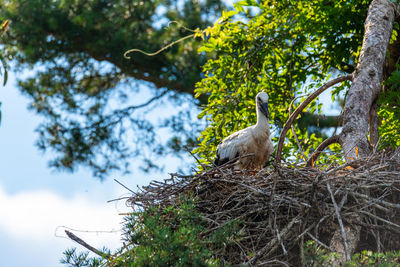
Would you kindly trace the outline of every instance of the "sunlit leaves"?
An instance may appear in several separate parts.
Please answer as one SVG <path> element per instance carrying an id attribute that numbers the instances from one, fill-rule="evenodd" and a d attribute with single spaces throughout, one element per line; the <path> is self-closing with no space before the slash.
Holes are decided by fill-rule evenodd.
<path id="1" fill-rule="evenodd" d="M 7 63 L 2 51 L 0 51 L 0 61 L 2 66 L 2 70 L 0 67 L 0 76 L 3 76 L 3 85 L 4 87 L 7 82 L 8 78 L 8 70 Z M 2 24 L 0 28 L 0 38 L 3 38 L 4 34 L 7 31 L 9 23 L 9 21 L 7 18 Z"/>
<path id="2" fill-rule="evenodd" d="M 270 105 L 271 121 L 275 138 L 279 135 L 279 129 L 287 121 L 289 104 L 294 97 L 304 93 L 305 86 L 312 81 L 325 81 L 333 69 L 340 69 L 344 62 L 348 65 L 354 64 L 361 44 L 364 20 L 369 1 L 329 1 L 322 0 L 318 1 L 240 1 L 235 3 L 236 16 L 215 28 L 211 36 L 200 51 L 217 53 L 217 57 L 208 61 L 204 68 L 205 78 L 197 84 L 196 95 L 207 95 L 210 99 L 199 117 L 206 117 L 211 124 L 200 136 L 200 147 L 195 151 L 207 159 L 212 159 L 217 144 L 225 137 L 231 133 L 255 123 L 256 120 L 254 98 L 259 91 L 266 91 L 270 96 Z M 306 128 L 299 128 L 297 135 L 306 154 L 312 152 L 325 136 L 320 131 L 313 133 Z M 290 133 L 283 153 L 288 157 L 298 154 L 293 136 Z M 322 104 L 313 102 L 309 108 L 310 112 L 319 114 Z M 349 86 L 336 87 L 335 96 Z M 310 91 L 316 90 L 317 86 L 310 86 Z M 252 16 L 246 11 L 250 9 L 254 12 Z"/>
<path id="3" fill-rule="evenodd" d="M 3 51 L 0 50 L 0 61 L 2 66 L 0 68 L 0 76 L 2 76 L 3 80 L 3 86 L 5 86 L 7 82 L 8 78 L 8 66 L 5 58 L 3 55 Z M 3 35 L 7 30 L 9 22 L 9 20 L 5 20 L 2 24 L 0 28 L 0 38 L 3 38 Z M 0 124 L 2 119 L 1 108 L 0 110 Z M 1 101 L 0 103 L 0 109 L 1 107 Z"/>
<path id="4" fill-rule="evenodd" d="M 38 128 L 39 137 L 38 144 L 41 149 L 56 152 L 51 164 L 59 169 L 74 170 L 83 165 L 92 169 L 95 175 L 105 177 L 110 170 L 119 169 L 123 172 L 132 159 L 145 170 L 158 166 L 156 159 L 160 153 L 174 152 L 177 147 L 167 148 L 168 141 L 160 142 L 155 133 L 158 121 L 150 121 L 142 115 L 150 105 L 142 105 L 141 112 L 134 112 L 138 96 L 148 95 L 156 97 L 169 89 L 172 94 L 162 94 L 179 106 L 187 95 L 193 95 L 194 85 L 201 77 L 201 66 L 206 62 L 206 56 L 197 52 L 202 38 L 191 38 L 177 44 L 154 56 L 147 56 L 140 53 L 132 53 L 130 61 L 123 57 L 125 51 L 133 48 L 153 52 L 192 33 L 191 29 L 207 30 L 203 36 L 206 40 L 212 32 L 211 27 L 225 5 L 220 1 L 198 1 L 120 0 L 114 1 L 92 0 L 26 0 L 1 1 L 0 18 L 6 18 L 10 21 L 7 33 L 10 37 L 1 40 L 4 48 L 0 54 L 0 59 L 12 57 L 19 70 L 30 70 L 29 75 L 20 75 L 20 90 L 30 99 L 30 108 L 44 117 L 44 121 Z M 175 133 L 182 141 L 189 140 L 193 146 L 192 131 Z M 190 99 L 192 105 L 206 100 L 202 98 L 198 101 Z M 185 117 L 184 125 L 193 122 Z M 192 128 L 198 131 L 197 124 Z M 190 141 L 185 134 L 191 135 Z M 227 11 L 226 16 L 232 15 Z"/>
<path id="5" fill-rule="evenodd" d="M 379 97 L 378 103 L 380 106 L 378 113 L 378 115 L 381 120 L 381 124 L 379 127 L 379 131 L 381 139 L 380 142 L 380 146 L 383 147 L 388 146 L 392 147 L 396 147 L 400 146 L 400 111 L 399 107 L 400 103 L 400 65 L 396 64 L 396 70 L 393 71 L 391 75 L 384 84 L 391 90 L 386 89 L 382 92 Z"/>
<path id="6" fill-rule="evenodd" d="M 212 267 L 221 266 L 231 266 L 219 259 L 217 251 L 227 250 L 242 235 L 237 221 L 230 221 L 211 231 L 207 230 L 208 221 L 198 212 L 195 200 L 189 195 L 176 200 L 174 205 L 160 208 L 155 206 L 133 213 L 126 217 L 122 228 L 123 236 L 123 246 L 111 254 L 109 250 L 103 248 L 103 252 L 108 257 L 88 257 L 88 253 L 77 253 L 75 249 L 70 249 L 64 252 L 64 256 L 61 263 L 71 266 L 87 267 L 108 266 L 120 267 L 131 266 L 204 266 Z"/>

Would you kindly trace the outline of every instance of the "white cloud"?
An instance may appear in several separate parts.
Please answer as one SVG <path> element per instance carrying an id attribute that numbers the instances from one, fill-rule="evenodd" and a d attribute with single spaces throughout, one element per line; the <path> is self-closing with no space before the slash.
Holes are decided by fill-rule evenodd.
<path id="1" fill-rule="evenodd" d="M 116 208 L 114 204 L 100 203 L 91 200 L 86 196 L 76 196 L 72 198 L 63 198 L 51 192 L 45 191 L 24 192 L 12 195 L 8 195 L 0 184 L 0 236 L 5 235 L 8 240 L 2 240 L 2 242 L 16 243 L 23 247 L 29 248 L 29 244 L 38 244 L 38 248 L 30 246 L 32 250 L 38 251 L 30 254 L 37 256 L 37 259 L 29 259 L 29 266 L 43 266 L 43 258 L 51 255 L 51 257 L 57 261 L 48 266 L 55 266 L 62 255 L 62 251 L 70 247 L 81 247 L 72 241 L 63 238 L 55 237 L 59 235 L 65 236 L 62 226 L 85 231 L 100 231 L 98 232 L 73 232 L 91 245 L 100 249 L 104 246 L 114 249 L 121 245 L 121 230 L 123 216 L 117 214 L 122 211 Z M 27 255 L 22 251 L 18 251 L 22 255 Z M 43 255 L 40 255 L 40 251 L 43 251 Z M 38 264 L 32 264 L 37 260 Z"/>

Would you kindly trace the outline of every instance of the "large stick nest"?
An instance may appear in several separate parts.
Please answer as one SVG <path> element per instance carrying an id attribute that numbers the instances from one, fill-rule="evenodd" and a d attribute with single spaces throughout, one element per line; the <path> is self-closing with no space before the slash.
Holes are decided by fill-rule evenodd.
<path id="1" fill-rule="evenodd" d="M 313 240 L 329 250 L 329 242 L 335 230 L 340 229 L 339 223 L 361 227 L 361 237 L 358 250 L 369 249 L 375 251 L 382 251 L 400 249 L 400 205 L 398 200 L 400 196 L 400 152 L 387 154 L 381 153 L 368 158 L 356 160 L 349 164 L 318 169 L 292 166 L 281 167 L 254 173 L 243 171 L 234 171 L 228 166 L 221 168 L 213 168 L 193 176 L 184 176 L 171 173 L 171 178 L 161 182 L 153 182 L 136 193 L 128 200 L 129 206 L 146 208 L 154 206 L 163 207 L 176 204 L 182 195 L 191 194 L 197 198 L 197 209 L 208 223 L 208 234 L 234 220 L 240 221 L 240 237 L 227 247 L 216 252 L 217 256 L 232 264 L 249 264 L 261 265 L 265 263 L 299 263 L 301 251 L 306 240 Z"/>

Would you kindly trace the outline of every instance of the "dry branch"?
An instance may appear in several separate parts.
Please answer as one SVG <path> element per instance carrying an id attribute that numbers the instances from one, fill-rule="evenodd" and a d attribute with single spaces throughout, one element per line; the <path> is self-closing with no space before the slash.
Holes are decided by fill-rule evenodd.
<path id="1" fill-rule="evenodd" d="M 108 258 L 109 256 L 105 253 L 104 253 L 90 245 L 80 238 L 71 232 L 67 230 L 65 230 L 66 235 L 72 240 L 76 242 L 81 245 L 87 249 L 100 256 L 103 258 Z"/>
<path id="2" fill-rule="evenodd" d="M 335 135 L 333 136 L 332 136 L 323 141 L 316 149 L 313 153 L 308 161 L 307 160 L 306 167 L 313 167 L 314 164 L 320 153 L 327 147 L 332 144 L 340 142 L 339 141 L 339 135 Z"/>
<path id="3" fill-rule="evenodd" d="M 286 137 L 287 132 L 291 127 L 294 121 L 307 105 L 311 103 L 315 98 L 327 89 L 336 84 L 344 81 L 351 80 L 352 80 L 352 75 L 346 75 L 334 79 L 328 82 L 319 88 L 309 96 L 306 100 L 302 102 L 296 110 L 290 116 L 282 130 L 278 143 L 276 155 L 276 163 L 279 165 L 281 162 L 281 155 L 284 141 Z"/>
<path id="4" fill-rule="evenodd" d="M 295 265 L 301 262 L 300 251 L 306 240 L 314 240 L 319 244 L 327 247 L 336 229 L 340 229 L 338 221 L 342 222 L 344 228 L 350 224 L 360 225 L 368 240 L 362 240 L 362 244 L 368 243 L 369 249 L 373 250 L 377 248 L 384 250 L 400 249 L 400 205 L 394 200 L 400 191 L 400 150 L 390 154 L 380 154 L 367 158 L 354 160 L 357 168 L 346 168 L 350 165 L 334 166 L 324 170 L 305 168 L 294 166 L 277 166 L 275 170 L 263 170 L 255 174 L 247 171 L 235 171 L 228 167 L 212 168 L 196 175 L 184 175 L 173 174 L 170 179 L 156 183 L 152 183 L 133 195 L 128 202 L 129 206 L 145 208 L 156 207 L 163 208 L 170 205 L 176 206 L 183 194 L 196 197 L 196 207 L 207 229 L 202 236 L 210 235 L 231 221 L 237 221 L 240 225 L 240 234 L 223 248 L 215 252 L 215 256 L 231 264 L 245 264 L 260 265 L 267 262 L 283 262 L 289 265 Z M 355 221 L 354 218 L 363 218 Z"/>
<path id="5" fill-rule="evenodd" d="M 293 125 L 292 123 L 291 126 L 292 133 L 295 139 L 299 150 L 302 156 L 306 163 L 308 160 L 308 159 L 306 155 L 305 155 L 303 150 L 299 141 Z M 301 95 L 296 97 L 291 101 L 289 108 L 289 117 L 291 116 L 292 112 L 293 105 L 295 101 L 299 98 L 304 96 L 305 95 Z"/>
<path id="6" fill-rule="evenodd" d="M 350 255 L 349 248 L 348 244 L 346 230 L 345 232 L 343 221 L 341 217 L 340 210 L 335 200 L 335 198 L 330 186 L 329 182 L 327 182 L 327 188 L 331 197 L 333 205 L 334 205 L 335 211 L 340 228 L 342 236 L 345 253 L 346 260 L 350 260 Z"/>

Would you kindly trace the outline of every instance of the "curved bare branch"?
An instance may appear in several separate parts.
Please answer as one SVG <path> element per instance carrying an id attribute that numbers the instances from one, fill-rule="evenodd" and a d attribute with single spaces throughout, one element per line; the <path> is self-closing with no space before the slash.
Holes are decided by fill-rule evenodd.
<path id="1" fill-rule="evenodd" d="M 306 167 L 313 167 L 314 162 L 315 162 L 319 155 L 324 149 L 330 145 L 335 143 L 339 143 L 340 137 L 339 135 L 336 135 L 332 136 L 323 141 L 316 149 L 313 153 L 308 161 L 307 160 Z"/>
<path id="2" fill-rule="evenodd" d="M 302 156 L 306 163 L 308 160 L 308 159 L 306 155 L 305 155 L 303 150 L 299 141 L 293 125 L 292 123 L 291 127 L 292 133 L 295 139 L 298 146 L 300 152 Z M 293 115 L 292 114 L 292 111 L 294 103 L 297 99 L 301 97 L 305 96 L 307 95 L 302 95 L 295 97 L 291 102 L 289 108 L 289 116 Z"/>
<path id="3" fill-rule="evenodd" d="M 276 157 L 276 163 L 279 165 L 281 161 L 281 155 L 284 141 L 288 130 L 290 129 L 293 122 L 305 107 L 310 103 L 319 95 L 327 89 L 336 84 L 345 81 L 350 80 L 351 82 L 352 78 L 352 75 L 346 75 L 334 79 L 328 82 L 319 88 L 313 93 L 303 102 L 299 105 L 299 106 L 289 118 L 286 123 L 282 130 L 279 140 L 277 148 Z"/>

